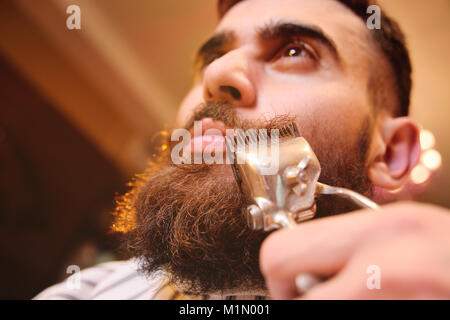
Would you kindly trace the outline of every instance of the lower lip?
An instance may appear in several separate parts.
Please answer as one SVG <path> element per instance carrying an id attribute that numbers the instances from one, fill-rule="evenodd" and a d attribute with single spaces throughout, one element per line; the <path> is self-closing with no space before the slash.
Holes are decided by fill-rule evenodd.
<path id="1" fill-rule="evenodd" d="M 191 139 L 191 150 L 195 153 L 203 153 L 205 150 L 209 152 L 225 152 L 226 148 L 225 137 L 216 135 L 204 135 L 200 136 L 197 136 Z"/>

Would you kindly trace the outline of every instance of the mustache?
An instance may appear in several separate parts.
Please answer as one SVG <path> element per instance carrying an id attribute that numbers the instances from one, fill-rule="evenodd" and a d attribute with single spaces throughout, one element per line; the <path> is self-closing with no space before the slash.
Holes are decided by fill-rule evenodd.
<path id="1" fill-rule="evenodd" d="M 233 128 L 237 128 L 245 130 L 252 129 L 278 129 L 283 127 L 292 122 L 296 121 L 298 117 L 288 114 L 275 115 L 269 118 L 262 115 L 255 119 L 243 119 L 239 117 L 236 111 L 236 108 L 229 103 L 225 102 L 207 102 L 201 104 L 195 108 L 192 115 L 186 123 L 184 127 L 187 131 L 194 127 L 194 121 L 200 121 L 205 118 L 210 118 L 213 120 L 220 121 L 224 123 L 226 127 Z"/>
<path id="2" fill-rule="evenodd" d="M 195 108 L 191 117 L 187 122 L 185 128 L 189 130 L 194 126 L 194 121 L 200 121 L 204 118 L 210 118 L 214 120 L 221 121 L 228 127 L 235 127 L 240 121 L 237 116 L 236 111 L 229 103 L 225 102 L 216 103 L 214 102 L 209 102 L 201 104 Z"/>

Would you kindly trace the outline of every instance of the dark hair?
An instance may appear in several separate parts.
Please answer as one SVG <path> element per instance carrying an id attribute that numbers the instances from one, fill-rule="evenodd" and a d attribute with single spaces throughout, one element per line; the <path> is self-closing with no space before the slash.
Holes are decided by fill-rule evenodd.
<path id="1" fill-rule="evenodd" d="M 411 74 L 412 70 L 411 63 L 404 35 L 397 22 L 383 12 L 381 16 L 381 29 L 377 29 L 371 30 L 374 41 L 379 47 L 391 66 L 394 77 L 395 90 L 398 101 L 398 105 L 396 113 L 399 116 L 407 116 L 409 112 L 410 97 L 412 86 Z M 377 0 L 334 0 L 341 3 L 350 9 L 358 16 L 365 21 L 369 16 L 366 9 L 371 5 L 377 5 Z M 244 0 L 218 0 L 218 8 L 220 17 L 223 17 L 228 10 L 237 3 Z M 375 83 L 378 87 L 383 84 Z M 371 88 L 378 91 L 379 88 Z M 386 100 L 382 98 L 379 100 L 383 101 Z"/>

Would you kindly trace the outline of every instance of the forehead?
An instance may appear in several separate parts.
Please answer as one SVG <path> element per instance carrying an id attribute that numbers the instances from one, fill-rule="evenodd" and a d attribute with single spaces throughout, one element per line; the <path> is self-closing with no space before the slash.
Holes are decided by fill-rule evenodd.
<path id="1" fill-rule="evenodd" d="M 258 30 L 272 22 L 285 21 L 318 27 L 337 44 L 338 50 L 351 55 L 366 54 L 374 50 L 369 31 L 366 27 L 365 23 L 361 18 L 357 16 L 347 7 L 335 0 L 244 0 L 233 6 L 225 15 L 220 22 L 216 29 L 216 33 L 233 31 L 236 36 L 238 44 L 254 40 Z"/>

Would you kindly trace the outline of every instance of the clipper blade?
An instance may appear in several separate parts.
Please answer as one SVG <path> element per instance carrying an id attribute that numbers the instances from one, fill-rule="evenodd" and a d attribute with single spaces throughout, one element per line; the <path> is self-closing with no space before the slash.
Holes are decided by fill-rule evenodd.
<path id="1" fill-rule="evenodd" d="M 250 227 L 256 229 L 271 230 L 289 224 L 312 218 L 315 212 L 315 204 L 314 200 L 315 188 L 320 172 L 320 164 L 306 140 L 301 137 L 296 123 L 292 122 L 282 127 L 268 130 L 235 130 L 232 137 L 227 137 L 227 153 L 232 155 L 231 162 L 236 181 L 242 193 L 252 199 L 254 204 L 246 210 Z"/>

